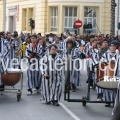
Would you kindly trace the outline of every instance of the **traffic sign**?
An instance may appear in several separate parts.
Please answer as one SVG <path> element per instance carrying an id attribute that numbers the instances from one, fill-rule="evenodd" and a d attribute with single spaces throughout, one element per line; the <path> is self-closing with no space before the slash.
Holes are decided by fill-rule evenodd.
<path id="1" fill-rule="evenodd" d="M 78 19 L 79 20 L 76 20 L 74 25 L 75 25 L 76 28 L 81 28 L 83 24 L 82 25 L 82 21 Z"/>

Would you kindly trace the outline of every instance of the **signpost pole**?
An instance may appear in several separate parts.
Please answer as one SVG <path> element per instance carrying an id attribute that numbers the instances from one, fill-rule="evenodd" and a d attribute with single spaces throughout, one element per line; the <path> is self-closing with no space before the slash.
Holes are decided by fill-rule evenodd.
<path id="1" fill-rule="evenodd" d="M 77 34 L 79 34 L 79 29 L 78 27 Z"/>

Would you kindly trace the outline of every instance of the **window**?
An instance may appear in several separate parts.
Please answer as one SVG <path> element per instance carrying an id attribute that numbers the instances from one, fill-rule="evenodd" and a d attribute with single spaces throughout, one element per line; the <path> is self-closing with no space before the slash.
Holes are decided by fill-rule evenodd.
<path id="1" fill-rule="evenodd" d="M 58 8 L 56 7 L 52 7 L 51 10 L 51 31 L 53 32 L 57 32 L 58 28 L 57 29 L 58 25 L 57 27 L 58 23 L 57 24 L 58 20 Z"/>
<path id="2" fill-rule="evenodd" d="M 92 33 L 96 33 L 96 25 L 97 17 L 96 12 L 97 14 L 97 8 L 85 7 L 84 10 L 84 22 L 88 24 L 90 21 L 92 24 Z M 88 12 L 91 11 L 90 13 Z"/>
<path id="3" fill-rule="evenodd" d="M 66 32 L 68 29 L 71 33 L 72 32 L 74 31 L 73 27 L 74 23 L 77 19 L 77 7 L 65 7 L 64 10 L 64 31 Z"/>
<path id="4" fill-rule="evenodd" d="M 32 18 L 33 18 L 33 8 L 23 8 L 22 11 L 22 31 L 30 31 L 29 23 L 29 19 Z"/>
<path id="5" fill-rule="evenodd" d="M 29 17 L 32 17 L 33 19 L 33 8 L 29 8 Z"/>
<path id="6" fill-rule="evenodd" d="M 33 8 L 29 8 L 28 11 L 28 22 L 30 18 L 33 18 Z M 28 31 L 31 31 L 31 28 L 28 24 Z"/>

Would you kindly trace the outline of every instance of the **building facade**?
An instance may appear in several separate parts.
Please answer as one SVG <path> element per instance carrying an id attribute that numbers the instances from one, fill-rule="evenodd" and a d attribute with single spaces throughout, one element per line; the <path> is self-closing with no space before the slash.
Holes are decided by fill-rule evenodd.
<path id="1" fill-rule="evenodd" d="M 111 14 L 111 1 L 109 0 L 7 0 L 6 5 L 6 30 L 12 32 L 16 30 L 19 32 L 23 31 L 23 32 L 27 33 L 31 30 L 29 26 L 29 18 L 31 18 L 32 17 L 35 21 L 35 29 L 32 31 L 36 33 L 40 32 L 43 34 L 51 33 L 51 32 L 55 34 L 60 34 L 65 31 L 68 30 L 72 33 L 74 31 L 73 27 L 74 23 L 78 19 L 82 21 L 83 25 L 86 23 L 91 22 L 92 24 L 92 31 L 93 33 L 110 34 Z M 3 6 L 3 1 L 0 1 L 0 11 L 1 11 L 0 15 L 2 19 L 0 21 L 0 30 L 3 30 L 3 15 L 4 11 Z M 83 27 L 81 27 L 80 30 L 80 34 L 84 33 Z M 87 12 L 91 11 L 89 14 Z"/>

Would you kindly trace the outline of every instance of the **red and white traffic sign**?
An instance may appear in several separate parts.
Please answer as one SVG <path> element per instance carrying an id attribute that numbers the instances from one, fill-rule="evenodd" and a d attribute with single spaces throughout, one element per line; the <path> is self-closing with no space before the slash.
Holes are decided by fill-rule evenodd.
<path id="1" fill-rule="evenodd" d="M 81 25 L 83 25 L 81 20 L 77 19 L 79 20 L 76 20 L 74 24 L 76 28 L 79 28 L 83 26 Z"/>

